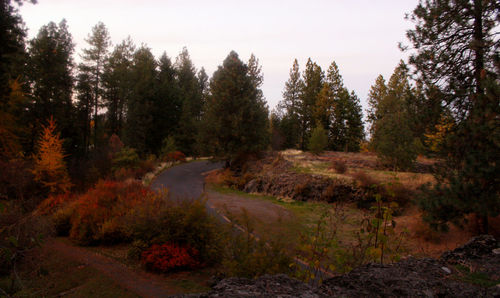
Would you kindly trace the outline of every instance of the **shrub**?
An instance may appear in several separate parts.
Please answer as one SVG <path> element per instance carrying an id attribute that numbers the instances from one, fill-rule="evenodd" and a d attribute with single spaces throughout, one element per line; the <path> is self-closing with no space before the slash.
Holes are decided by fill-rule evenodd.
<path id="1" fill-rule="evenodd" d="M 200 265 L 196 260 L 198 254 L 197 250 L 186 246 L 181 246 L 171 243 L 164 243 L 166 244 L 159 245 L 155 244 L 142 253 L 142 263 L 150 270 L 160 272 L 166 272 L 179 269 L 191 269 Z"/>
<path id="2" fill-rule="evenodd" d="M 119 152 L 123 149 L 124 145 L 122 141 L 120 139 L 116 134 L 112 134 L 108 142 L 108 148 L 110 157 L 113 158 L 115 154 Z"/>
<path id="3" fill-rule="evenodd" d="M 173 243 L 183 246 L 188 246 L 194 248 L 198 253 L 199 261 L 210 265 L 218 262 L 223 249 L 222 238 L 224 233 L 216 219 L 207 213 L 204 202 L 199 200 L 185 200 L 177 201 L 166 197 L 163 201 L 164 205 L 159 208 L 145 204 L 136 207 L 134 211 L 127 214 L 124 220 L 133 239 L 152 244 Z"/>
<path id="4" fill-rule="evenodd" d="M 115 154 L 115 156 L 112 161 L 113 166 L 112 167 L 113 171 L 115 171 L 121 168 L 126 168 L 128 169 L 133 168 L 131 169 L 136 168 L 139 166 L 140 160 L 138 155 L 135 149 L 126 147 L 123 147 L 119 152 Z"/>
<path id="5" fill-rule="evenodd" d="M 74 205 L 72 203 L 71 205 L 67 205 L 66 207 L 56 210 L 51 217 L 54 227 L 57 236 L 69 236 L 69 233 L 71 229 L 71 218 L 72 218 L 75 211 L 74 209 Z"/>
<path id="6" fill-rule="evenodd" d="M 169 136 L 163 140 L 162 145 L 161 154 L 162 156 L 166 156 L 169 153 L 177 151 L 177 147 L 175 142 L 175 138 L 173 136 Z"/>
<path id="7" fill-rule="evenodd" d="M 169 162 L 184 162 L 186 161 L 186 157 L 183 152 L 177 151 L 173 151 L 175 152 L 170 152 L 164 155 L 164 161 Z"/>
<path id="8" fill-rule="evenodd" d="M 32 163 L 22 159 L 14 159 L 6 161 L 0 160 L 0 199 L 9 200 L 19 202 L 19 205 L 26 211 L 31 211 L 40 203 L 41 191 L 40 185 L 34 181 L 34 176 L 32 172 Z"/>
<path id="9" fill-rule="evenodd" d="M 328 137 L 325 129 L 320 125 L 318 125 L 312 132 L 309 142 L 308 148 L 312 153 L 317 154 L 321 153 L 326 147 L 328 143 Z"/>
<path id="10" fill-rule="evenodd" d="M 95 187 L 79 197 L 75 204 L 75 211 L 71 221 L 72 225 L 70 233 L 70 238 L 78 243 L 86 245 L 102 242 L 103 243 L 113 243 L 127 240 L 128 236 L 124 233 L 122 239 L 116 239 L 116 233 L 110 233 L 111 225 L 123 225 L 123 219 L 127 213 L 132 212 L 137 205 L 145 204 L 158 205 L 159 199 L 156 194 L 144 187 L 140 183 L 136 182 L 124 183 L 126 182 L 100 181 Z M 104 237 L 113 235 L 110 239 Z M 113 220 L 119 221 L 111 224 Z"/>
<path id="11" fill-rule="evenodd" d="M 370 176 L 365 173 L 367 172 L 362 171 L 358 171 L 354 173 L 353 172 L 352 176 L 359 184 L 362 187 L 371 187 L 377 185 L 379 182 L 377 180 Z"/>
<path id="12" fill-rule="evenodd" d="M 23 208 L 14 202 L 1 202 L 0 209 L 0 276 L 7 274 L 31 251 L 40 245 L 44 236 L 51 234 L 50 224 L 44 218 L 35 214 L 27 214 L 23 212 Z"/>
<path id="13" fill-rule="evenodd" d="M 347 166 L 345 161 L 341 160 L 335 160 L 334 162 L 333 160 L 332 166 L 335 171 L 340 174 L 342 174 L 346 173 L 347 169 Z"/>
<path id="14" fill-rule="evenodd" d="M 225 241 L 224 259 L 220 268 L 222 275 L 253 278 L 266 274 L 291 273 L 291 269 L 290 265 L 293 261 L 289 253 L 289 248 L 282 239 L 281 235 L 277 235 L 271 239 L 264 239 L 256 240 L 253 234 L 254 223 L 243 208 L 243 216 L 241 220 L 235 220 L 230 213 L 228 216 L 235 222 L 239 223 L 245 231 L 241 233 L 234 233 L 235 226 L 230 226 L 232 232 L 227 234 Z"/>

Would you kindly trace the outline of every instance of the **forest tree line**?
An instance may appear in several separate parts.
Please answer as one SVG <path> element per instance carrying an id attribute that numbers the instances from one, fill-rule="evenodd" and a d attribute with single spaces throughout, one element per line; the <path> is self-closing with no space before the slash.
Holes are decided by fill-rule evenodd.
<path id="1" fill-rule="evenodd" d="M 435 171 L 438 182 L 422 192 L 428 194 L 427 200 L 421 200 L 426 219 L 437 226 L 464 218 L 463 214 L 475 212 L 487 223 L 488 216 L 498 214 L 499 172 L 498 164 L 499 140 L 499 78 L 500 66 L 498 33 L 500 4 L 494 0 L 421 1 L 409 17 L 416 27 L 406 33 L 410 45 L 402 45 L 401 49 L 411 51 L 407 63 L 401 61 L 388 80 L 379 75 L 370 90 L 367 111 L 368 139 L 364 132 L 360 101 L 354 92 L 347 90 L 335 61 L 325 73 L 318 64 L 309 59 L 302 74 L 296 59 L 284 88 L 283 99 L 270 114 L 262 91 L 263 75 L 257 58 L 253 54 L 245 64 L 234 51 L 230 53 L 211 78 L 202 69 L 196 70 L 185 48 L 174 61 L 165 53 L 157 60 L 146 45 L 138 46 L 129 38 L 112 47 L 109 33 L 103 23 L 96 24 L 89 34 L 78 65 L 74 62 L 74 44 L 66 22 L 50 23 L 42 27 L 33 39 L 26 41 L 26 31 L 16 7 L 24 1 L 2 1 L 2 23 L 0 52 L 0 152 L 4 161 L 22 157 L 28 159 L 36 150 L 36 142 L 48 120 L 52 116 L 62 137 L 71 173 L 81 175 L 82 170 L 94 169 L 98 172 L 101 158 L 111 136 L 116 135 L 128 146 L 144 157 L 150 154 L 160 155 L 167 144 L 191 156 L 208 154 L 233 158 L 239 154 L 262 150 L 291 148 L 308 149 L 312 140 L 321 139 L 325 150 L 358 151 L 362 148 L 376 151 L 383 162 L 397 170 L 410 169 L 418 154 L 432 154 L 441 159 Z"/>

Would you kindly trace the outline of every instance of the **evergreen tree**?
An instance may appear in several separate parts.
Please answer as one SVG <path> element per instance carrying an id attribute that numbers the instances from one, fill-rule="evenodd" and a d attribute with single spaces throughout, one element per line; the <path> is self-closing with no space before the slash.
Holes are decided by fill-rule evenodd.
<path id="1" fill-rule="evenodd" d="M 91 123 L 93 108 L 93 91 L 91 83 L 91 78 L 92 76 L 90 68 L 82 63 L 78 65 L 78 73 L 76 79 L 76 86 L 75 90 L 77 94 L 76 99 L 76 124 L 79 138 L 77 151 L 80 155 L 87 156 L 90 144 L 91 128 Z"/>
<path id="2" fill-rule="evenodd" d="M 180 97 L 182 101 L 182 111 L 179 123 L 179 130 L 176 137 L 177 143 L 181 151 L 188 155 L 192 155 L 195 154 L 196 144 L 196 139 L 202 108 L 202 95 L 195 68 L 191 60 L 188 52 L 186 48 L 184 48 L 177 58 L 175 67 L 177 75 L 177 79 L 179 87 Z"/>
<path id="3" fill-rule="evenodd" d="M 268 143 L 268 124 L 267 109 L 258 98 L 258 92 L 246 65 L 241 60 L 233 50 L 214 74 L 210 83 L 211 96 L 208 101 L 202 133 L 207 150 L 215 156 L 226 159 L 229 164 L 237 157 L 265 149 Z"/>
<path id="4" fill-rule="evenodd" d="M 300 122 L 300 113 L 301 97 L 303 86 L 303 82 L 300 74 L 298 62 L 296 58 L 290 71 L 290 76 L 288 80 L 285 84 L 285 89 L 283 92 L 283 100 L 279 103 L 278 108 L 283 111 L 283 116 L 281 120 L 285 140 L 283 145 L 287 148 L 297 148 L 299 144 L 301 127 Z"/>
<path id="5" fill-rule="evenodd" d="M 374 132 L 372 138 L 373 146 L 382 162 L 393 167 L 397 170 L 407 169 L 411 167 L 417 156 L 410 116 L 407 109 L 407 101 L 412 95 L 412 89 L 409 82 L 408 69 L 402 60 L 391 77 L 387 86 L 387 95 L 378 101 L 375 113 L 377 119 L 374 123 Z"/>
<path id="6" fill-rule="evenodd" d="M 327 72 L 325 84 L 316 104 L 317 113 L 322 113 L 323 117 L 317 119 L 329 133 L 329 148 L 338 151 L 359 151 L 359 145 L 363 138 L 363 129 L 362 114 L 359 99 L 353 92 L 349 93 L 349 91 L 344 87 L 343 80 L 336 62 L 332 62 Z M 326 98 L 323 94 L 329 94 Z M 329 98 L 329 100 L 324 99 Z"/>
<path id="7" fill-rule="evenodd" d="M 142 46 L 134 53 L 133 63 L 131 70 L 131 77 L 134 83 L 132 87 L 132 93 L 128 102 L 127 107 L 128 112 L 126 125 L 124 134 L 125 136 L 125 144 L 130 147 L 135 148 L 142 155 L 152 151 L 149 150 L 155 147 L 155 140 L 151 137 L 156 129 L 153 126 L 153 109 L 156 98 L 157 82 L 157 63 L 149 48 Z"/>
<path id="8" fill-rule="evenodd" d="M 72 56 L 74 49 L 74 45 L 65 20 L 63 20 L 58 25 L 52 22 L 45 26 L 41 27 L 37 36 L 29 42 L 28 76 L 31 88 L 32 102 L 30 108 L 31 121 L 35 124 L 32 127 L 32 136 L 36 136 L 40 133 L 39 128 L 41 123 L 51 116 L 59 123 L 62 137 L 66 140 L 66 148 L 73 149 L 75 144 L 74 117 L 74 113 L 72 101 L 72 96 L 74 80 L 72 72 L 73 70 L 73 63 Z"/>
<path id="9" fill-rule="evenodd" d="M 9 84 L 10 81 L 14 80 L 23 74 L 23 65 L 25 61 L 25 46 L 24 41 L 26 34 L 21 17 L 16 8 L 12 3 L 12 1 L 5 0 L 0 2 L 0 20 L 1 24 L 0 29 L 0 104 L 0 111 L 5 107 L 2 106 L 8 102 L 11 91 Z M 22 1 L 18 1 L 18 3 L 22 3 Z"/>
<path id="10" fill-rule="evenodd" d="M 90 69 L 90 73 L 92 74 L 90 83 L 93 90 L 93 105 L 94 113 L 93 118 L 94 140 L 94 146 L 96 146 L 98 141 L 98 108 L 103 105 L 103 86 L 102 77 L 108 53 L 108 48 L 110 45 L 110 37 L 106 26 L 101 22 L 100 22 L 94 26 L 91 33 L 85 41 L 89 44 L 89 48 L 83 49 L 83 53 L 82 58 L 86 66 Z"/>
<path id="11" fill-rule="evenodd" d="M 316 123 L 320 123 L 323 128 L 328 132 L 330 128 L 333 118 L 335 110 L 334 111 L 335 100 L 334 93 L 332 89 L 329 84 L 325 82 L 318 96 L 316 103 L 314 107 L 314 118 Z"/>
<path id="12" fill-rule="evenodd" d="M 375 126 L 376 121 L 381 118 L 377 113 L 379 104 L 382 99 L 387 96 L 388 91 L 386 86 L 385 81 L 382 75 L 379 75 L 376 79 L 375 84 L 371 86 L 368 96 L 367 120 L 369 124 L 369 129 L 371 137 L 373 137 Z"/>
<path id="13" fill-rule="evenodd" d="M 484 89 L 481 85 L 481 71 L 494 71 L 494 61 L 498 54 L 500 43 L 498 39 L 498 31 L 500 8 L 499 2 L 495 0 L 462 0 L 448 1 L 421 1 L 408 18 L 415 22 L 415 29 L 407 31 L 407 36 L 414 48 L 414 54 L 410 55 L 409 63 L 415 66 L 419 79 L 428 86 L 434 86 L 440 90 L 442 99 L 458 119 L 465 119 L 471 108 L 473 95 L 477 93 L 484 94 Z"/>
<path id="14" fill-rule="evenodd" d="M 306 65 L 303 75 L 303 79 L 304 85 L 301 94 L 301 98 L 299 108 L 299 116 L 301 127 L 301 149 L 305 149 L 312 129 L 314 124 L 314 117 L 313 113 L 317 98 L 323 86 L 324 74 L 320 67 L 309 58 Z"/>
<path id="15" fill-rule="evenodd" d="M 130 86 L 133 84 L 130 73 L 135 46 L 129 37 L 116 46 L 106 61 L 102 75 L 102 79 L 104 91 L 102 95 L 104 105 L 106 108 L 107 121 L 106 125 L 110 135 L 115 134 L 120 135 L 122 131 L 125 117 L 125 112 L 126 104 L 131 94 L 131 90 Z"/>
<path id="16" fill-rule="evenodd" d="M 345 146 L 344 151 L 357 152 L 360 150 L 360 145 L 364 137 L 364 128 L 362 118 L 362 108 L 360 102 L 360 100 L 354 92 L 355 91 L 351 91 L 347 105 L 347 110 L 346 117 L 347 127 L 346 142 Z"/>
<path id="17" fill-rule="evenodd" d="M 308 149 L 315 154 L 318 154 L 322 152 L 326 147 L 328 143 L 327 131 L 323 128 L 321 124 L 318 124 L 312 132 L 309 141 L 308 145 Z"/>
<path id="18" fill-rule="evenodd" d="M 176 72 L 170 59 L 165 52 L 163 53 L 159 61 L 158 86 L 153 112 L 153 125 L 156 129 L 153 134 L 155 146 L 152 151 L 157 153 L 164 140 L 168 137 L 172 140 L 174 140 L 174 136 L 179 130 L 179 123 L 182 110 L 182 102 L 180 96 L 180 91 L 176 76 Z"/>
<path id="19" fill-rule="evenodd" d="M 467 214 L 476 213 L 482 220 L 482 232 L 488 232 L 488 216 L 497 216 L 500 212 L 498 154 L 500 148 L 498 140 L 499 114 L 498 74 L 499 52 L 498 28 L 500 20 L 500 4 L 494 0 L 460 0 L 456 1 L 421 1 L 410 17 L 416 24 L 415 29 L 407 31 L 407 35 L 415 50 L 410 59 L 420 80 L 427 86 L 437 89 L 444 106 L 449 108 L 456 122 L 455 128 L 451 130 L 446 139 L 446 145 L 442 153 L 446 160 L 437 176 L 439 183 L 428 189 L 426 199 L 422 200 L 424 216 L 434 227 L 445 227 L 448 222 L 461 223 Z"/>
<path id="20" fill-rule="evenodd" d="M 265 100 L 261 87 L 263 83 L 264 78 L 262 72 L 262 68 L 259 64 L 259 60 L 257 59 L 253 53 L 252 53 L 249 59 L 248 66 L 248 72 L 252 82 L 257 92 L 257 96 L 258 100 L 262 102 L 265 106 Z"/>

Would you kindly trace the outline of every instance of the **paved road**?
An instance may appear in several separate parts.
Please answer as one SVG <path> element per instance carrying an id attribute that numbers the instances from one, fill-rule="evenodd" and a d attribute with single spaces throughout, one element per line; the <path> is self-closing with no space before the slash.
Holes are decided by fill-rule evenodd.
<path id="1" fill-rule="evenodd" d="M 202 173 L 214 170 L 223 167 L 223 162 L 202 161 L 188 163 L 175 166 L 166 170 L 157 177 L 151 185 L 151 189 L 158 190 L 163 187 L 167 187 L 171 196 L 178 199 L 192 198 L 196 199 L 200 197 L 204 190 L 204 177 Z M 211 214 L 223 222 L 229 222 L 229 219 L 225 216 L 217 212 L 215 208 L 207 204 L 206 208 L 209 214 Z M 334 276 L 330 273 L 322 270 L 322 272 L 316 272 L 316 276 L 313 282 L 317 282 L 322 278 Z M 309 268 L 309 264 L 298 258 L 294 258 L 297 263 L 303 268 Z M 245 232 L 241 226 L 235 224 L 235 233 Z M 256 235 L 252 235 L 257 239 L 260 239 Z"/>
<path id="2" fill-rule="evenodd" d="M 204 186 L 204 178 L 202 173 L 214 170 L 223 167 L 223 162 L 214 162 L 203 160 L 182 164 L 168 169 L 163 172 L 155 179 L 151 185 L 151 189 L 158 190 L 164 187 L 168 188 L 171 195 L 175 198 L 198 198 L 202 195 Z"/>

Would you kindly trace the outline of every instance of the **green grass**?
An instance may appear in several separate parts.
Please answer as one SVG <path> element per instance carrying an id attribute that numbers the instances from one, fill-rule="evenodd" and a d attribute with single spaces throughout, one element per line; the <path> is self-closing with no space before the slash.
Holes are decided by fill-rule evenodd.
<path id="1" fill-rule="evenodd" d="M 222 194 L 235 195 L 253 200 L 260 200 L 270 202 L 279 206 L 283 207 L 294 215 L 294 219 L 278 222 L 272 227 L 265 223 L 259 223 L 259 218 L 252 218 L 255 223 L 255 228 L 257 233 L 265 237 L 272 238 L 274 233 L 280 233 L 290 238 L 287 241 L 296 243 L 300 234 L 311 235 L 325 210 L 331 210 L 332 205 L 322 202 L 284 201 L 272 196 L 251 194 L 237 190 L 217 185 L 210 185 L 210 189 Z M 363 212 L 353 206 L 345 205 L 343 209 L 344 213 L 342 223 L 338 230 L 339 235 L 343 240 L 348 241 L 353 237 L 353 231 L 358 228 L 362 218 Z"/>
<path id="2" fill-rule="evenodd" d="M 490 278 L 486 273 L 482 272 L 471 272 L 469 268 L 465 266 L 461 265 L 456 265 L 455 268 L 459 271 L 459 275 L 455 277 L 461 281 L 477 285 L 485 288 L 492 287 L 498 284 L 500 284 L 500 279 L 495 280 Z"/>

